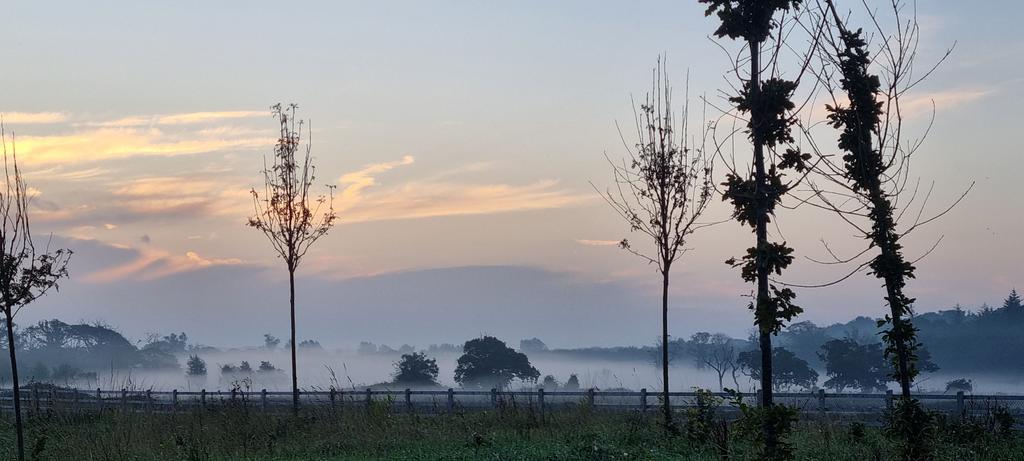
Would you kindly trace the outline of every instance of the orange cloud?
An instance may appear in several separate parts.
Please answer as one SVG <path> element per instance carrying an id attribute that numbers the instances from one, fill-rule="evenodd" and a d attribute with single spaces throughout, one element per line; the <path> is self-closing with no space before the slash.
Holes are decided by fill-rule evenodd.
<path id="1" fill-rule="evenodd" d="M 175 125 L 205 123 L 233 119 L 261 117 L 269 117 L 269 111 L 218 111 L 214 112 L 198 112 L 162 115 L 137 116 L 127 117 L 109 121 L 85 123 L 89 126 L 121 128 L 161 125 Z"/>
<path id="2" fill-rule="evenodd" d="M 88 274 L 83 277 L 86 282 L 95 283 L 110 283 L 125 280 L 153 280 L 180 273 L 192 271 L 215 266 L 236 265 L 244 264 L 243 260 L 235 258 L 205 258 L 193 251 L 188 251 L 183 255 L 174 255 L 165 251 L 143 248 L 132 248 L 139 254 L 137 258 L 130 262 Z"/>
<path id="3" fill-rule="evenodd" d="M 0 117 L 5 124 L 45 124 L 62 122 L 67 120 L 67 114 L 59 112 L 34 112 L 28 113 L 20 112 L 0 113 Z"/>
<path id="4" fill-rule="evenodd" d="M 577 239 L 576 242 L 583 245 L 590 246 L 615 246 L 619 245 L 621 241 L 615 240 L 597 240 L 581 239 Z"/>

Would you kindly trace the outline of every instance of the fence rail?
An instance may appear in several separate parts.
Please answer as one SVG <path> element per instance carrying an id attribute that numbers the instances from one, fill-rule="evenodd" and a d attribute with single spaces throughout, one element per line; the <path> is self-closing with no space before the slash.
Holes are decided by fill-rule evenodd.
<path id="1" fill-rule="evenodd" d="M 448 389 L 444 390 L 420 390 L 356 389 L 317 391 L 300 390 L 300 405 L 345 408 L 379 406 L 397 411 L 441 413 L 527 406 L 542 413 L 547 410 L 575 406 L 586 406 L 594 410 L 647 411 L 660 404 L 664 394 L 644 390 L 636 391 L 603 391 L 595 389 L 572 391 L 550 391 L 539 389 L 517 391 Z M 39 385 L 22 388 L 22 408 L 28 412 L 53 411 L 83 412 L 108 410 L 142 412 L 173 412 L 190 409 L 232 405 L 240 405 L 263 411 L 273 411 L 287 408 L 291 405 L 292 391 L 247 390 L 215 391 L 179 391 L 78 389 Z M 890 391 L 884 394 L 830 393 L 820 390 L 815 392 L 774 394 L 776 402 L 797 407 L 802 411 L 832 417 L 878 415 L 892 408 L 894 394 Z M 914 395 L 926 408 L 960 416 L 986 413 L 997 407 L 1005 408 L 1015 415 L 1024 417 L 1024 395 L 987 395 L 959 393 L 955 394 L 920 394 Z M 669 402 L 674 409 L 695 407 L 700 394 L 696 392 L 669 392 Z M 759 393 L 728 394 L 724 393 L 704 394 L 723 399 L 739 398 L 752 403 L 758 401 Z M 0 389 L 0 411 L 11 411 L 13 407 L 12 389 Z"/>

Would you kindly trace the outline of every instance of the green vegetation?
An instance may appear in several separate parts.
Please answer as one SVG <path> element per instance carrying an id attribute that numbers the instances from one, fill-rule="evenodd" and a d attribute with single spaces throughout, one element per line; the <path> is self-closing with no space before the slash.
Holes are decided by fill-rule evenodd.
<path id="1" fill-rule="evenodd" d="M 666 439 L 656 417 L 652 414 L 590 412 L 585 407 L 549 412 L 543 420 L 537 412 L 524 408 L 445 415 L 394 414 L 381 405 L 371 408 L 305 409 L 296 417 L 289 412 L 268 415 L 248 408 L 230 406 L 176 414 L 120 414 L 108 411 L 100 415 L 49 414 L 28 418 L 26 440 L 29 459 L 44 460 L 330 460 L 408 459 L 415 460 L 719 460 L 727 449 L 730 460 L 759 460 L 753 443 L 758 424 L 724 423 L 708 410 L 686 416 L 687 430 L 680 435 Z M 796 459 L 861 460 L 895 460 L 899 447 L 881 430 L 858 423 L 843 425 L 807 421 L 804 417 L 787 439 Z M 997 414 L 987 419 L 965 423 L 940 422 L 935 431 L 935 460 L 1003 460 L 1024 459 L 1024 437 L 1000 424 Z M 0 420 L 0 459 L 13 459 L 14 442 L 9 420 Z"/>

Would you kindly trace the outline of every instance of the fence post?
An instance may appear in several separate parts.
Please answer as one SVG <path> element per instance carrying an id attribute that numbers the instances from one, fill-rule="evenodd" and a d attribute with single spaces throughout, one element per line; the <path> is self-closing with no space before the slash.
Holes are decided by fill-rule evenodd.
<path id="1" fill-rule="evenodd" d="M 54 411 L 57 403 L 55 395 L 56 393 L 55 389 L 50 388 L 48 392 L 48 400 L 47 407 L 50 412 Z"/>
<path id="2" fill-rule="evenodd" d="M 956 400 L 957 412 L 958 418 L 962 419 L 966 416 L 966 412 L 964 396 L 964 391 L 958 391 L 956 395 Z"/>
<path id="3" fill-rule="evenodd" d="M 454 409 L 454 389 L 450 388 L 448 389 L 447 398 L 447 409 L 449 413 L 452 413 Z"/>
<path id="4" fill-rule="evenodd" d="M 410 413 L 413 412 L 413 406 L 411 396 L 411 390 L 410 388 L 406 388 L 404 392 L 405 403 L 407 408 L 407 409 Z"/>
<path id="5" fill-rule="evenodd" d="M 265 388 L 261 390 L 261 407 L 263 412 L 267 412 L 268 402 L 267 395 L 267 391 Z"/>
<path id="6" fill-rule="evenodd" d="M 147 389 L 145 393 L 146 400 L 145 405 L 145 409 L 146 413 L 151 413 L 151 401 L 152 403 L 151 389 Z"/>
<path id="7" fill-rule="evenodd" d="M 178 390 L 173 388 L 172 393 L 172 413 L 176 415 L 178 403 Z"/>
<path id="8" fill-rule="evenodd" d="M 370 388 L 366 388 L 365 393 L 365 404 L 367 409 L 369 410 L 372 406 L 372 389 Z"/>
<path id="9" fill-rule="evenodd" d="M 892 411 L 893 409 L 893 392 L 891 389 L 886 391 L 885 402 L 887 411 Z"/>
<path id="10" fill-rule="evenodd" d="M 595 408 L 594 407 L 595 401 L 595 389 L 593 388 L 589 388 L 587 392 L 588 404 L 591 409 Z"/>
<path id="11" fill-rule="evenodd" d="M 757 406 L 759 407 L 762 405 L 763 393 L 761 389 L 757 389 L 756 394 L 755 401 Z"/>
<path id="12" fill-rule="evenodd" d="M 38 414 L 40 410 L 40 404 L 38 392 L 38 386 L 33 386 L 32 390 L 32 394 L 34 410 Z"/>
<path id="13" fill-rule="evenodd" d="M 497 388 L 491 388 L 490 393 L 491 400 L 491 404 L 493 408 L 497 408 L 498 406 L 498 392 Z"/>
<path id="14" fill-rule="evenodd" d="M 818 394 L 818 398 L 819 408 L 820 408 L 823 413 L 825 409 L 825 404 L 826 394 L 824 389 L 819 389 Z"/>
<path id="15" fill-rule="evenodd" d="M 79 414 L 81 409 L 80 404 L 80 394 L 77 388 L 73 391 L 73 412 L 77 414 L 78 412 Z"/>
<path id="16" fill-rule="evenodd" d="M 238 391 L 234 388 L 231 389 L 230 399 L 233 404 L 236 399 L 236 393 Z"/>
<path id="17" fill-rule="evenodd" d="M 123 412 L 127 412 L 127 390 L 124 388 L 122 388 L 121 395 L 121 411 Z"/>
<path id="18" fill-rule="evenodd" d="M 98 412 L 102 412 L 103 407 L 103 403 L 101 389 L 97 387 L 96 391 L 97 409 Z"/>
<path id="19" fill-rule="evenodd" d="M 336 389 L 332 386 L 329 392 L 329 397 L 331 409 L 334 410 L 336 403 Z"/>
<path id="20" fill-rule="evenodd" d="M 545 413 L 545 390 L 542 388 L 538 388 L 538 402 L 541 419 L 543 420 Z"/>
<path id="21" fill-rule="evenodd" d="M 207 393 L 205 389 L 201 389 L 200 397 L 202 410 L 203 409 L 205 409 L 206 405 L 207 397 Z"/>
<path id="22" fill-rule="evenodd" d="M 647 413 L 648 408 L 648 393 L 646 388 L 642 388 L 640 391 L 640 400 L 641 412 Z"/>

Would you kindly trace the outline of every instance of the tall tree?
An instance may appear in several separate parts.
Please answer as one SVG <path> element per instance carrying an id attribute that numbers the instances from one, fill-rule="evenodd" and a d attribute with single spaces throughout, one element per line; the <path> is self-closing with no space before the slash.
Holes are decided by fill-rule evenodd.
<path id="1" fill-rule="evenodd" d="M 687 250 L 685 245 L 690 235 L 703 226 L 698 220 L 707 207 L 712 194 L 712 162 L 703 149 L 691 147 L 687 132 L 688 106 L 683 105 L 679 132 L 673 112 L 672 90 L 667 78 L 667 73 L 660 58 L 653 74 L 651 91 L 640 105 L 635 117 L 636 142 L 634 150 L 627 147 L 628 157 L 621 163 L 608 159 L 612 167 L 615 185 L 601 194 L 611 206 L 629 225 L 632 232 L 641 232 L 653 246 L 653 252 L 636 246 L 627 239 L 620 241 L 620 247 L 656 266 L 662 278 L 661 333 L 662 401 L 664 422 L 667 430 L 674 431 L 669 395 L 669 348 L 668 315 L 670 273 L 673 266 Z"/>
<path id="2" fill-rule="evenodd" d="M 792 49 L 786 42 L 788 30 L 783 26 L 788 14 L 795 14 L 803 0 L 697 0 L 707 6 L 706 15 L 716 14 L 721 23 L 714 33 L 719 38 L 726 37 L 744 41 L 748 56 L 735 59 L 735 73 L 743 82 L 738 94 L 730 99 L 739 115 L 746 114 L 746 129 L 752 149 L 751 171 L 739 171 L 734 167 L 724 183 L 723 199 L 733 203 L 735 220 L 752 228 L 757 242 L 739 260 L 732 258 L 726 263 L 742 267 L 742 279 L 756 284 L 756 293 L 750 307 L 754 312 L 761 358 L 761 406 L 764 411 L 762 429 L 764 457 L 768 459 L 788 458 L 791 454 L 785 446 L 779 447 L 778 433 L 788 426 L 783 420 L 788 419 L 783 408 L 775 408 L 773 394 L 773 355 L 772 336 L 778 333 L 784 324 L 803 311 L 792 302 L 797 295 L 788 287 L 778 288 L 769 281 L 772 273 L 778 275 L 793 262 L 793 247 L 769 240 L 768 227 L 777 205 L 794 184 L 783 182 L 784 169 L 805 172 L 810 155 L 789 146 L 795 143 L 790 131 L 794 121 L 791 114 L 796 108 L 792 98 L 810 55 L 803 56 L 804 64 L 794 81 L 785 79 L 779 75 L 779 57 L 782 51 Z M 740 68 L 742 62 L 749 63 L 749 72 L 744 76 Z M 767 49 L 767 60 L 761 55 Z"/>
<path id="3" fill-rule="evenodd" d="M 262 191 L 251 190 L 256 214 L 248 219 L 248 225 L 259 230 L 267 237 L 278 256 L 284 260 L 288 272 L 289 284 L 291 374 L 293 397 L 293 411 L 298 412 L 299 402 L 296 356 L 295 273 L 302 259 L 314 242 L 328 233 L 337 218 L 333 205 L 333 186 L 327 186 L 327 194 L 312 195 L 310 190 L 316 178 L 309 141 L 302 149 L 301 133 L 304 122 L 295 118 L 297 104 L 291 104 L 285 107 L 278 103 L 272 107 L 272 113 L 279 123 L 280 131 L 270 167 L 264 162 L 264 187 Z"/>
<path id="4" fill-rule="evenodd" d="M 57 289 L 59 279 L 68 276 L 67 265 L 72 251 L 65 249 L 51 249 L 48 243 L 43 249 L 37 249 L 33 240 L 29 217 L 31 195 L 18 166 L 15 142 L 13 138 L 10 154 L 7 148 L 6 135 L 0 121 L 0 142 L 3 146 L 4 186 L 0 191 L 0 305 L 5 321 L 7 345 L 11 366 L 18 460 L 25 461 L 24 441 L 20 391 L 14 328 L 14 319 L 21 309 L 52 289 Z"/>
<path id="5" fill-rule="evenodd" d="M 840 131 L 838 146 L 843 153 L 841 162 L 828 155 L 821 155 L 822 160 L 817 167 L 824 177 L 843 187 L 843 193 L 830 193 L 814 186 L 815 195 L 826 208 L 837 213 L 869 242 L 868 248 L 852 258 L 845 259 L 832 255 L 837 263 L 851 262 L 875 249 L 876 253 L 853 271 L 867 267 L 870 274 L 883 281 L 889 311 L 880 322 L 885 356 L 892 361 L 895 371 L 893 375 L 900 385 L 901 397 L 896 406 L 899 432 L 903 439 L 904 459 L 927 459 L 930 455 L 922 427 L 928 416 L 911 395 L 911 384 L 920 371 L 917 332 L 912 320 L 914 299 L 905 294 L 906 282 L 915 275 L 915 263 L 904 254 L 903 239 L 914 230 L 948 212 L 959 200 L 937 216 L 921 219 L 932 190 L 923 195 L 919 212 L 909 214 L 913 222 L 901 224 L 900 219 L 918 197 L 918 190 L 909 179 L 910 160 L 922 143 L 904 143 L 901 101 L 904 95 L 934 71 L 934 66 L 922 73 L 915 71 L 919 30 L 916 20 L 904 18 L 901 0 L 890 0 L 896 30 L 888 34 L 881 25 L 882 21 L 871 8 L 867 14 L 880 39 L 877 52 L 872 52 L 862 30 L 850 30 L 831 0 L 824 0 L 824 16 L 831 20 L 821 53 L 826 69 L 820 73 L 822 81 L 832 93 L 832 103 L 827 106 L 829 124 Z M 837 73 L 838 83 L 826 77 Z M 949 55 L 948 50 L 935 67 Z M 857 221 L 866 219 L 868 226 Z"/>

